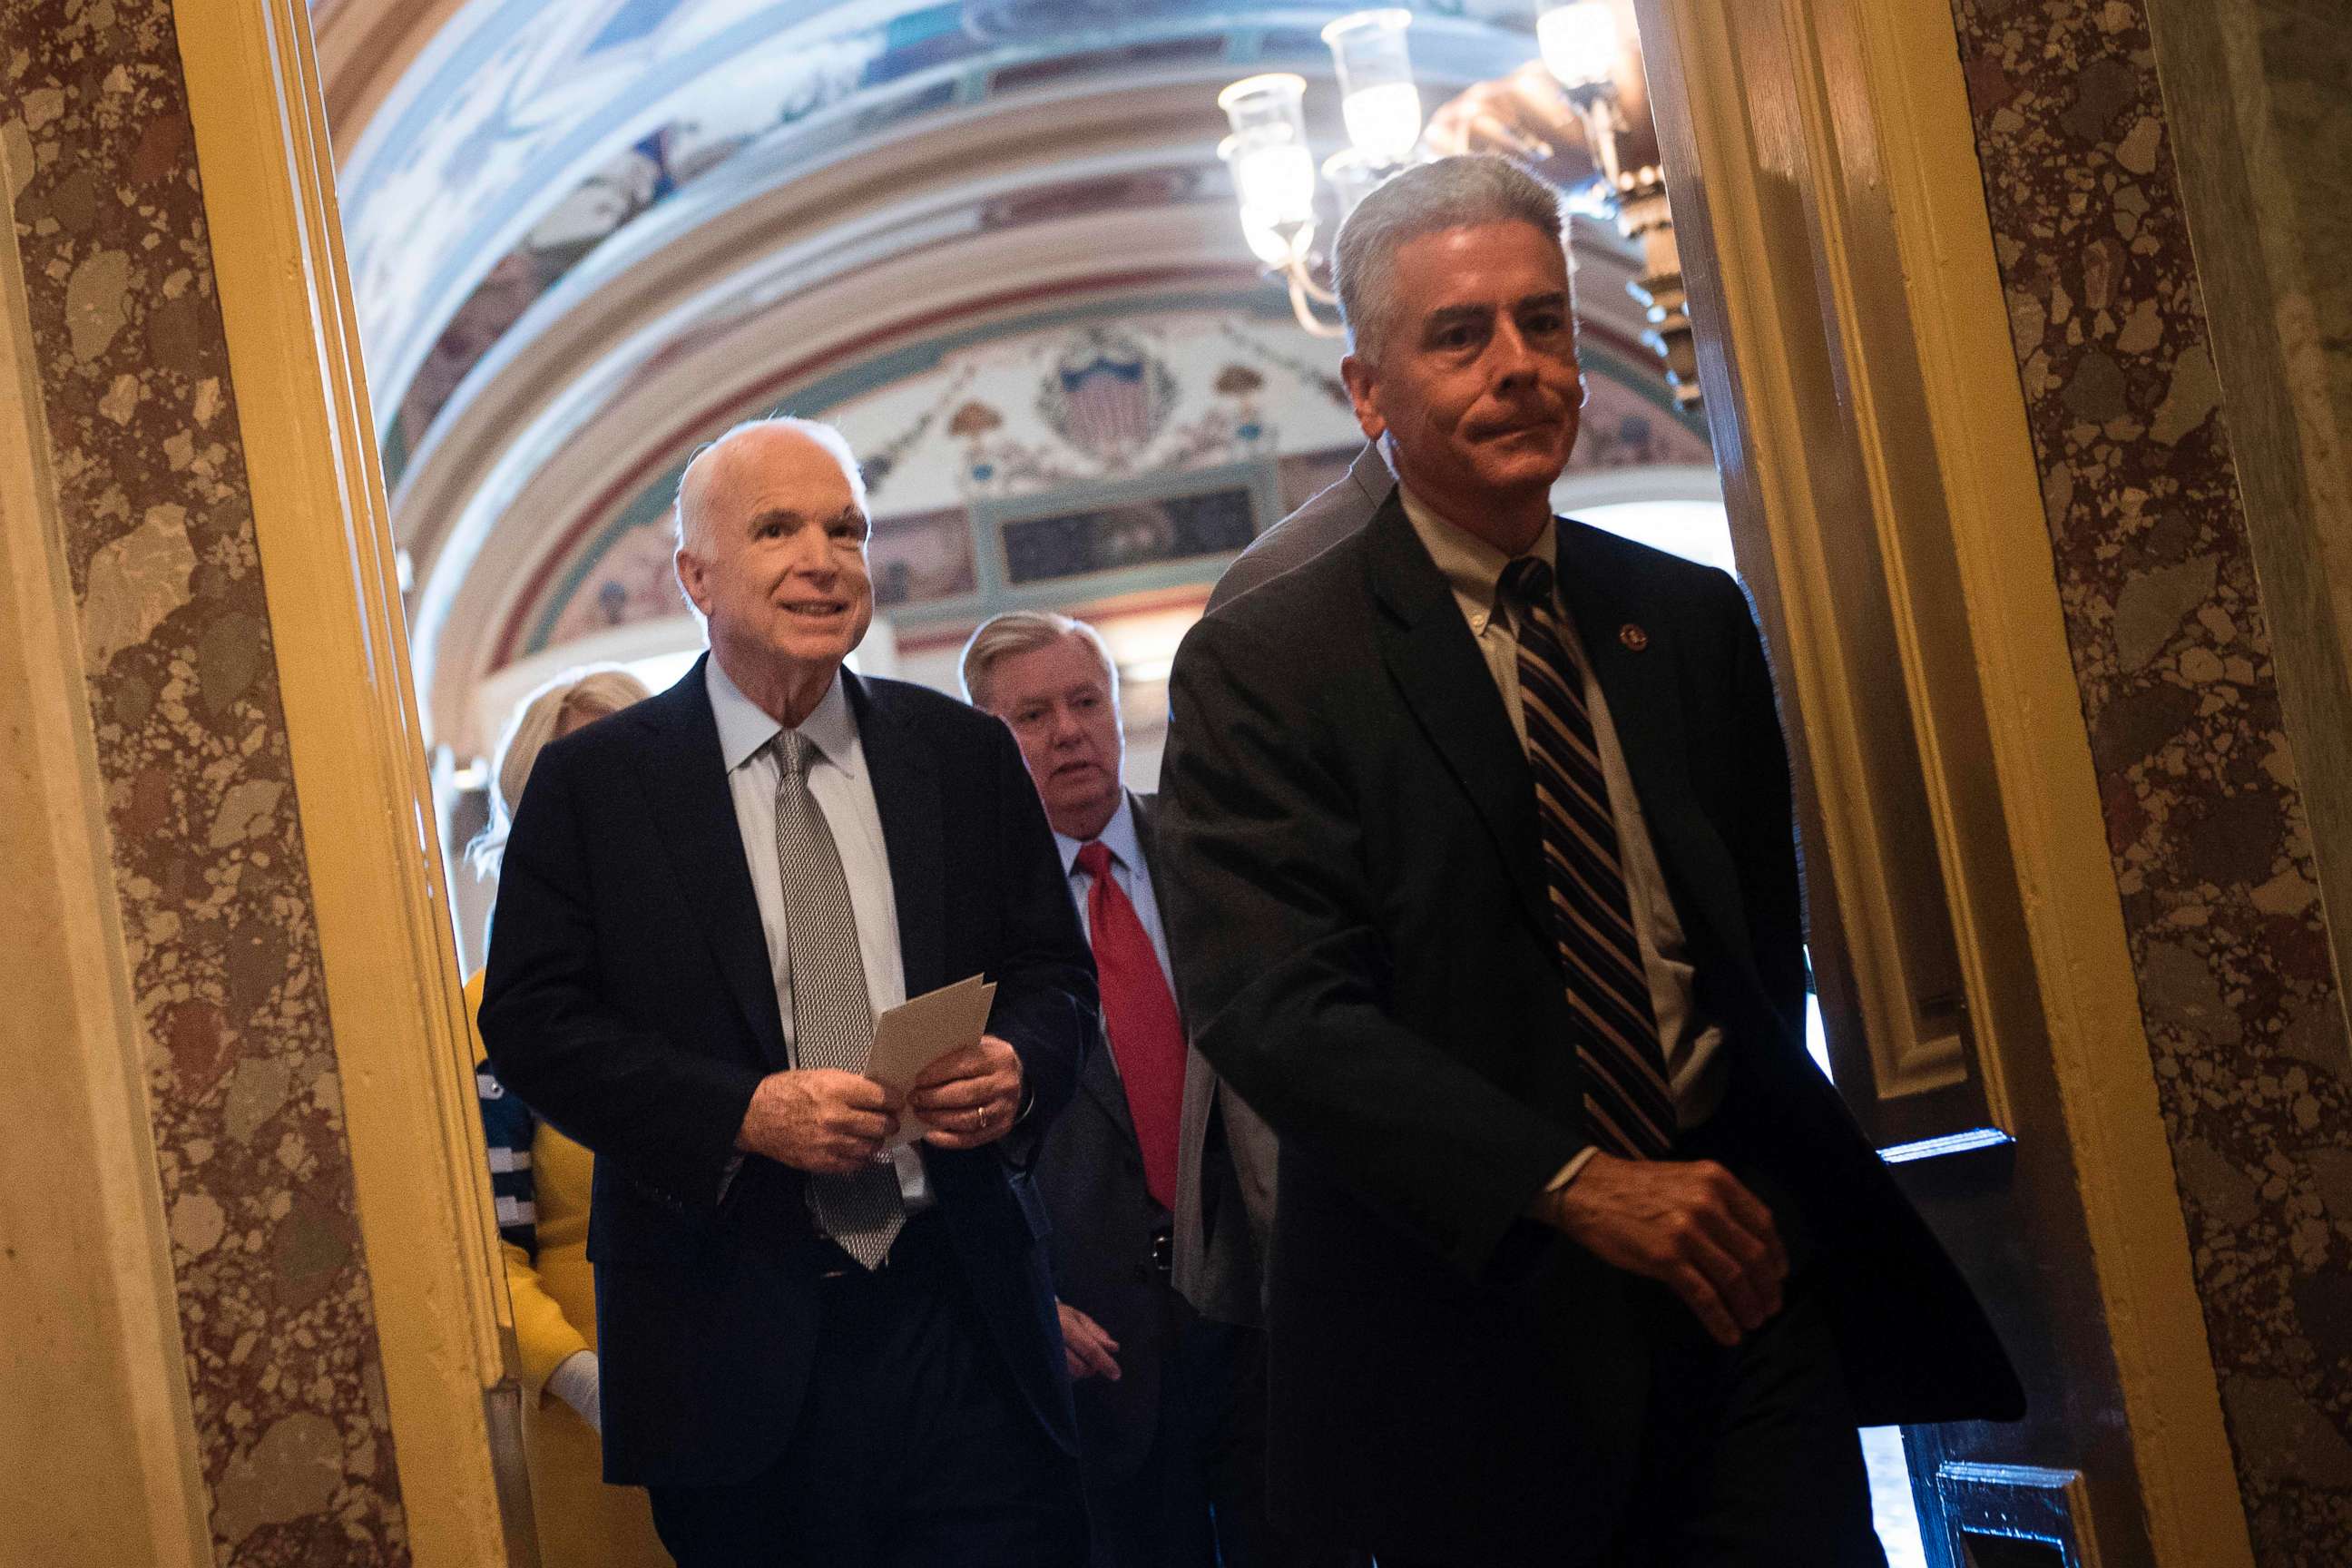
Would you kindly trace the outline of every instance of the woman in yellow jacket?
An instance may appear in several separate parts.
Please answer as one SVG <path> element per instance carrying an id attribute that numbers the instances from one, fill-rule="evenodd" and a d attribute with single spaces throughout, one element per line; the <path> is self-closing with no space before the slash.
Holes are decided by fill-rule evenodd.
<path id="1" fill-rule="evenodd" d="M 484 1060 L 476 1071 L 508 1281 L 523 1363 L 525 1434 L 542 1568 L 668 1568 L 671 1560 L 658 1542 L 645 1490 L 603 1483 L 593 1273 L 585 1257 L 593 1156 L 505 1092 Z M 539 752 L 547 742 L 650 695 L 642 684 L 621 669 L 606 668 L 570 674 L 525 699 L 501 738 L 497 760 L 490 825 L 468 849 L 479 869 L 495 870 L 513 810 Z M 469 1007 L 478 1009 L 483 977 L 478 973 L 466 986 Z"/>

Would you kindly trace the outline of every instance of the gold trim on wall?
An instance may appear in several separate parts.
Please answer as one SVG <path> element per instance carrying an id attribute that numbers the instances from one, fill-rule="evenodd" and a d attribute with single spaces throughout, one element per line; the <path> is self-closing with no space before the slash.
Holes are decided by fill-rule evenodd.
<path id="1" fill-rule="evenodd" d="M 1849 9 L 1873 81 L 1873 107 L 1887 154 L 1886 171 L 1961 585 L 1989 698 L 1985 708 L 2024 920 L 2037 962 L 2039 1007 L 2075 1160 L 2141 1482 L 2140 1498 L 2158 1561 L 2205 1568 L 2251 1568 L 2252 1559 L 2179 1207 L 2058 592 L 2057 574 L 2015 363 L 1948 6 L 1944 0 L 1875 0 Z"/>
<path id="2" fill-rule="evenodd" d="M 1866 1118 L 1938 1050 L 1905 1028 L 1932 921 L 1906 923 L 1885 852 L 1936 865 L 1986 1110 L 2022 1141 L 2015 1197 L 2054 1238 L 2032 1307 L 2062 1311 L 2067 1290 L 2086 1290 L 2099 1321 L 2055 1330 L 2111 1346 L 2130 1451 L 2104 1464 L 2085 1528 L 2117 1563 L 2139 1560 L 2137 1503 L 2156 1562 L 2218 1568 L 2252 1563 L 2188 1250 L 2072 661 L 1948 6 L 1941 0 L 1793 0 L 1731 8 L 1708 0 L 1636 0 L 1729 510 L 1784 687 L 1814 858 L 1810 906 L 1817 942 L 1846 950 L 1864 1030 L 1874 1035 Z M 1931 843 L 1885 846 L 1870 816 L 1880 787 L 1871 754 L 1908 743 L 1916 762 Z M 1858 648 L 1839 553 L 1866 548 L 1881 562 L 1890 618 L 1883 648 Z M 2067 1428 L 2073 1410 L 2041 1414 L 2025 1439 L 2097 1447 L 2114 1435 Z M 1881 731 L 1872 684 L 1899 693 L 1904 735 Z M 2095 1385 L 2104 1369 L 2067 1365 L 2060 1375 Z"/>
<path id="3" fill-rule="evenodd" d="M 176 0 L 175 12 L 250 481 L 355 1171 L 362 1238 L 373 1288 L 402 1489 L 416 1563 L 457 1568 L 516 1561 L 501 1513 L 484 1394 L 507 1374 L 500 1331 L 509 1319 L 472 1077 L 472 1051 L 455 963 L 395 583 L 391 539 L 357 344 L 308 18 L 298 0 Z"/>
<path id="4" fill-rule="evenodd" d="M 1712 309 L 1700 370 L 1737 551 L 1772 648 L 1792 735 L 1816 970 L 1836 1073 L 1882 1145 L 1980 1125 L 1988 1110 L 1972 1078 L 1971 1022 L 1948 897 L 1948 859 L 1916 853 L 1937 839 L 1915 727 L 1916 660 L 1906 659 L 1884 530 L 1884 476 L 1865 465 L 1847 365 L 1832 358 L 1822 318 L 1839 303 L 1816 284 L 1817 246 L 1840 246 L 1839 230 L 1817 236 L 1811 181 L 1820 102 L 1795 90 L 1808 73 L 1773 6 L 1725 8 L 1663 0 L 1640 8 L 1651 79 L 1681 84 L 1654 92 L 1686 275 Z"/>

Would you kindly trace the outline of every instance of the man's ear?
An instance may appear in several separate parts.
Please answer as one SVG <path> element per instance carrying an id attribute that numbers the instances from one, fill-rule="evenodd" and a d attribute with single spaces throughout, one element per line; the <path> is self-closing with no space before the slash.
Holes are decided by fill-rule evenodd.
<path id="1" fill-rule="evenodd" d="M 707 621 L 709 614 L 707 570 L 704 564 L 682 544 L 674 556 L 674 569 L 682 590 L 694 607 Z"/>
<path id="2" fill-rule="evenodd" d="M 1386 420 L 1377 407 L 1374 395 L 1377 378 L 1374 367 L 1352 352 L 1342 359 L 1340 372 L 1360 427 L 1368 441 L 1377 442 L 1387 429 Z"/>

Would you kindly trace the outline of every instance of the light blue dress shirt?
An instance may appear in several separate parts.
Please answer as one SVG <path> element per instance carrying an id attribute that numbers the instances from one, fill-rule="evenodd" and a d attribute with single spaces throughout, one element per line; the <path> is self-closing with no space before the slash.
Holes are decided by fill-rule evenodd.
<path id="1" fill-rule="evenodd" d="M 1160 926 L 1160 899 L 1152 895 L 1152 868 L 1143 858 L 1143 839 L 1136 836 L 1136 796 L 1119 789 L 1119 807 L 1102 826 L 1101 843 L 1110 853 L 1110 878 L 1136 909 L 1136 919 L 1143 922 L 1143 935 L 1152 939 L 1152 952 L 1160 955 L 1160 973 L 1167 976 L 1170 994 L 1176 994 L 1176 971 L 1169 961 L 1169 938 Z M 1094 878 L 1077 868 L 1077 853 L 1087 842 L 1056 831 L 1053 846 L 1061 852 L 1061 873 L 1070 880 L 1070 898 L 1077 901 L 1077 925 L 1087 928 L 1087 945 L 1094 945 L 1094 916 L 1087 908 L 1087 899 L 1094 895 Z M 1120 1064 L 1117 1043 L 1105 1039 L 1112 1068 Z"/>
<path id="2" fill-rule="evenodd" d="M 1133 797 L 1123 790 L 1118 806 L 1098 837 L 1112 857 L 1111 874 L 1115 883 L 1133 904 L 1173 993 L 1172 968 L 1149 868 L 1144 857 L 1133 813 Z M 1075 863 L 1084 842 L 1055 832 L 1055 837 L 1074 900 L 1091 945 L 1092 937 L 1089 904 L 1093 879 Z"/>
<path id="3" fill-rule="evenodd" d="M 908 999 L 895 902 L 880 815 L 856 721 L 838 671 L 827 692 L 797 730 L 815 747 L 806 780 L 835 842 L 849 894 L 870 1005 L 876 1015 Z M 706 663 L 706 684 L 716 721 L 728 784 L 760 914 L 787 1047 L 792 1047 L 795 1032 L 782 872 L 776 847 L 776 796 L 782 764 L 768 744 L 783 727 L 737 688 L 714 656 Z M 917 1150 L 911 1144 L 893 1153 L 909 1214 L 931 1205 L 927 1178 Z"/>

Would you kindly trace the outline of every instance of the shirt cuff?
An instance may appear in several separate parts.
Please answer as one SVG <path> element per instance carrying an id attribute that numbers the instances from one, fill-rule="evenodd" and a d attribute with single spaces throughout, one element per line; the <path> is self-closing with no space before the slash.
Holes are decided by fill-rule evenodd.
<path id="1" fill-rule="evenodd" d="M 1589 1145 L 1571 1157 L 1548 1183 L 1545 1191 L 1549 1194 L 1561 1191 L 1573 1182 L 1598 1152 L 1597 1146 Z"/>
<path id="2" fill-rule="evenodd" d="M 594 1352 L 583 1349 L 568 1357 L 548 1378 L 545 1389 L 573 1409 L 591 1427 L 601 1432 L 601 1369 Z"/>

